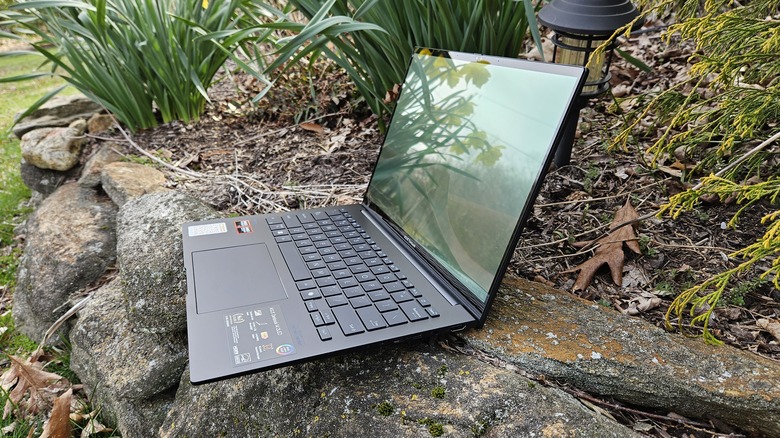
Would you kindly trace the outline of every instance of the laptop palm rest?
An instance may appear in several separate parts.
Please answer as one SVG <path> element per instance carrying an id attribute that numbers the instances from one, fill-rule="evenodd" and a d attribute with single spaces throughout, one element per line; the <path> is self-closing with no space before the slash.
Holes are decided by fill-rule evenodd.
<path id="1" fill-rule="evenodd" d="M 193 271 L 195 278 L 195 293 L 197 310 L 199 314 L 274 301 L 287 298 L 286 292 L 280 281 L 270 254 L 266 245 L 262 243 L 203 251 L 193 252 Z"/>

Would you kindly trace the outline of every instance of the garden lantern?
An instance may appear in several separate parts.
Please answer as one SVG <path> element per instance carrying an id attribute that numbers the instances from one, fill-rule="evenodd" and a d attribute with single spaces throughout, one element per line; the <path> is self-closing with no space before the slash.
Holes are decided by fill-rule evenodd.
<path id="1" fill-rule="evenodd" d="M 554 63 L 578 65 L 588 67 L 589 72 L 578 102 L 578 109 L 584 107 L 588 99 L 599 95 L 609 90 L 610 70 L 613 52 L 618 43 L 612 36 L 615 31 L 635 20 L 639 15 L 635 6 L 627 0 L 553 0 L 541 9 L 537 15 L 540 23 L 554 32 L 552 40 L 554 45 L 553 58 Z M 568 122 L 562 143 L 558 148 L 555 159 L 556 165 L 560 166 L 568 164 L 579 112 L 571 115 Z M 601 52 L 591 61 L 591 56 L 595 49 L 608 41 L 605 51 Z M 633 24 L 632 30 L 642 25 L 642 20 L 638 20 Z"/>

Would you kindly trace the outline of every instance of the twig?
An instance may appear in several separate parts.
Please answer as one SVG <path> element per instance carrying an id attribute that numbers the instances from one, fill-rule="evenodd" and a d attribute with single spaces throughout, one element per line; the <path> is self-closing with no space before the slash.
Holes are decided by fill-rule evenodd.
<path id="1" fill-rule="evenodd" d="M 744 154 L 736 160 L 731 163 L 716 173 L 715 176 L 721 176 L 727 172 L 740 164 L 751 156 L 763 149 L 770 144 L 776 140 L 780 139 L 780 131 L 779 131 L 760 144 Z M 700 182 L 689 190 L 696 190 L 700 189 L 704 184 Z"/>

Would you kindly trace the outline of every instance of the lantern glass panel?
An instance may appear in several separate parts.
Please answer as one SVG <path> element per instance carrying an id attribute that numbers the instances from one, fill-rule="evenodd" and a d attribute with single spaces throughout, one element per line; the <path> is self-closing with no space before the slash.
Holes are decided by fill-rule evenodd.
<path id="1" fill-rule="evenodd" d="M 605 67 L 606 55 L 606 51 L 599 52 L 588 64 L 588 59 L 594 50 L 607 40 L 597 40 L 591 39 L 587 36 L 582 36 L 574 37 L 560 34 L 556 36 L 561 47 L 556 47 L 554 63 L 587 66 L 589 71 L 586 83 L 582 90 L 583 94 L 596 93 L 600 92 L 601 82 L 604 78 L 606 74 Z"/>

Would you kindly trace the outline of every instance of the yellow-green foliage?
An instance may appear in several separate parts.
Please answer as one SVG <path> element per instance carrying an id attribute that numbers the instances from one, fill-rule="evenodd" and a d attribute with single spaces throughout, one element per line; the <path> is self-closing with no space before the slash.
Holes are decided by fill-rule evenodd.
<path id="1" fill-rule="evenodd" d="M 615 138 L 614 145 L 623 147 L 636 135 L 655 134 L 639 131 L 640 121 L 652 114 L 661 133 L 648 150 L 655 163 L 671 155 L 672 151 L 683 147 L 687 156 L 697 159 L 697 166 L 689 176 L 707 174 L 695 188 L 671 197 L 660 211 L 676 218 L 683 212 L 696 208 L 702 194 L 716 194 L 722 199 L 733 197 L 741 206 L 729 223 L 734 227 L 741 213 L 757 202 L 765 201 L 776 208 L 780 194 L 779 168 L 769 158 L 780 150 L 780 141 L 776 140 L 763 149 L 746 152 L 762 140 L 772 137 L 780 130 L 780 0 L 751 0 L 742 4 L 725 0 L 645 0 L 644 11 L 674 11 L 680 21 L 666 32 L 666 38 L 679 37 L 693 41 L 695 48 L 688 80 L 649 97 L 647 105 L 629 116 L 625 129 Z M 675 316 L 681 324 L 686 313 L 691 317 L 690 325 L 701 325 L 707 341 L 718 342 L 707 330 L 712 312 L 735 275 L 763 269 L 760 278 L 771 279 L 774 286 L 780 289 L 780 211 L 775 211 L 762 219 L 768 230 L 754 243 L 733 253 L 742 262 L 734 268 L 717 274 L 680 294 L 667 312 L 667 322 Z M 711 174 L 721 168 L 728 169 L 717 176 Z"/>

